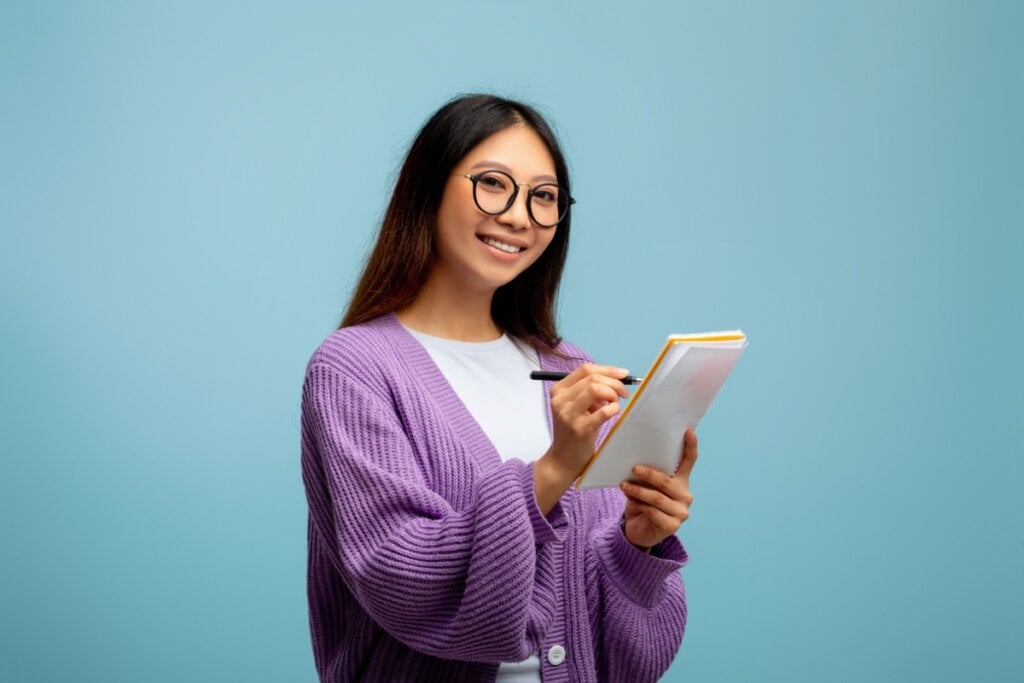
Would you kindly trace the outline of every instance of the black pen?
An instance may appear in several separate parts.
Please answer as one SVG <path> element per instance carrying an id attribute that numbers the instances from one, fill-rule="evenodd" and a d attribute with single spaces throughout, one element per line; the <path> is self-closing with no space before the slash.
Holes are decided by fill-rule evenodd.
<path id="1" fill-rule="evenodd" d="M 530 380 L 557 381 L 565 378 L 570 373 L 562 372 L 540 371 L 532 371 L 530 374 Z M 644 378 L 628 375 L 620 380 L 623 384 L 631 385 L 638 384 L 642 382 Z"/>

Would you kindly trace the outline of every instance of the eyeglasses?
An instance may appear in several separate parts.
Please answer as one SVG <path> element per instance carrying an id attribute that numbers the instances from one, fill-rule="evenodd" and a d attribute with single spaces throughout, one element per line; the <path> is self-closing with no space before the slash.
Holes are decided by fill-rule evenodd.
<path id="1" fill-rule="evenodd" d="M 517 183 L 511 175 L 505 172 L 496 170 L 489 170 L 474 174 L 453 173 L 452 175 L 466 178 L 472 181 L 474 201 L 479 209 L 488 215 L 501 215 L 512 207 L 518 195 L 521 185 L 529 188 L 527 194 L 527 209 L 531 220 L 541 227 L 554 227 L 564 219 L 575 200 L 555 183 L 545 183 L 534 186 Z"/>

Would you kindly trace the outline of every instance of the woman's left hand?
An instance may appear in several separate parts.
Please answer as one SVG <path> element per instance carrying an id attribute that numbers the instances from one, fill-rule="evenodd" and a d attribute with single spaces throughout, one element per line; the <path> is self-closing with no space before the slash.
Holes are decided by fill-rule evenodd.
<path id="1" fill-rule="evenodd" d="M 689 510 L 693 497 L 689 489 L 689 477 L 697 457 L 697 438 L 692 428 L 686 430 L 681 460 L 673 476 L 649 467 L 639 466 L 633 468 L 633 475 L 639 482 L 623 482 L 620 487 L 627 497 L 624 514 L 624 533 L 628 541 L 643 550 L 649 549 L 677 531 L 679 527 L 689 516 Z"/>

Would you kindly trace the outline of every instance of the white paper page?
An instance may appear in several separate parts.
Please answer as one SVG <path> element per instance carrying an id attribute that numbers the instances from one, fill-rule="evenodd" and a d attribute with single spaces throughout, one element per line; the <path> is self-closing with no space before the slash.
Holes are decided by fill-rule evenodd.
<path id="1" fill-rule="evenodd" d="M 636 464 L 648 465 L 669 473 L 674 473 L 681 455 L 683 434 L 687 427 L 697 427 L 744 349 L 741 344 L 693 345 L 679 344 L 669 352 L 678 357 L 666 374 L 651 378 L 654 382 L 645 388 L 640 402 L 633 406 L 623 422 L 618 426 L 580 483 L 580 488 L 616 487 L 624 480 L 632 478 L 631 468 Z M 666 355 L 658 369 L 665 369 L 670 358 Z"/>
<path id="2" fill-rule="evenodd" d="M 697 342 L 687 341 L 671 345 L 658 365 L 656 373 L 647 377 L 645 381 L 649 386 L 642 392 L 635 396 L 633 400 L 635 404 L 630 410 L 638 410 L 653 392 L 649 391 L 660 385 L 663 380 L 673 369 L 678 361 L 684 356 L 688 349 L 696 347 L 743 349 L 746 345 L 746 337 L 736 340 L 712 342 Z M 715 336 L 737 333 L 733 331 L 708 333 L 700 336 Z M 671 335 L 669 340 L 679 336 L 686 335 Z"/>

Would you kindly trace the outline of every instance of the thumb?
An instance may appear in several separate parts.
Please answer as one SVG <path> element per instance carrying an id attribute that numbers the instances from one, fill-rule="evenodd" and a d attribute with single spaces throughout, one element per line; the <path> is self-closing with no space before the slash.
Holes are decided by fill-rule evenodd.
<path id="1" fill-rule="evenodd" d="M 674 476 L 688 479 L 689 476 L 698 457 L 698 444 L 696 435 L 693 428 L 688 428 L 684 434 L 682 454 Z"/>

